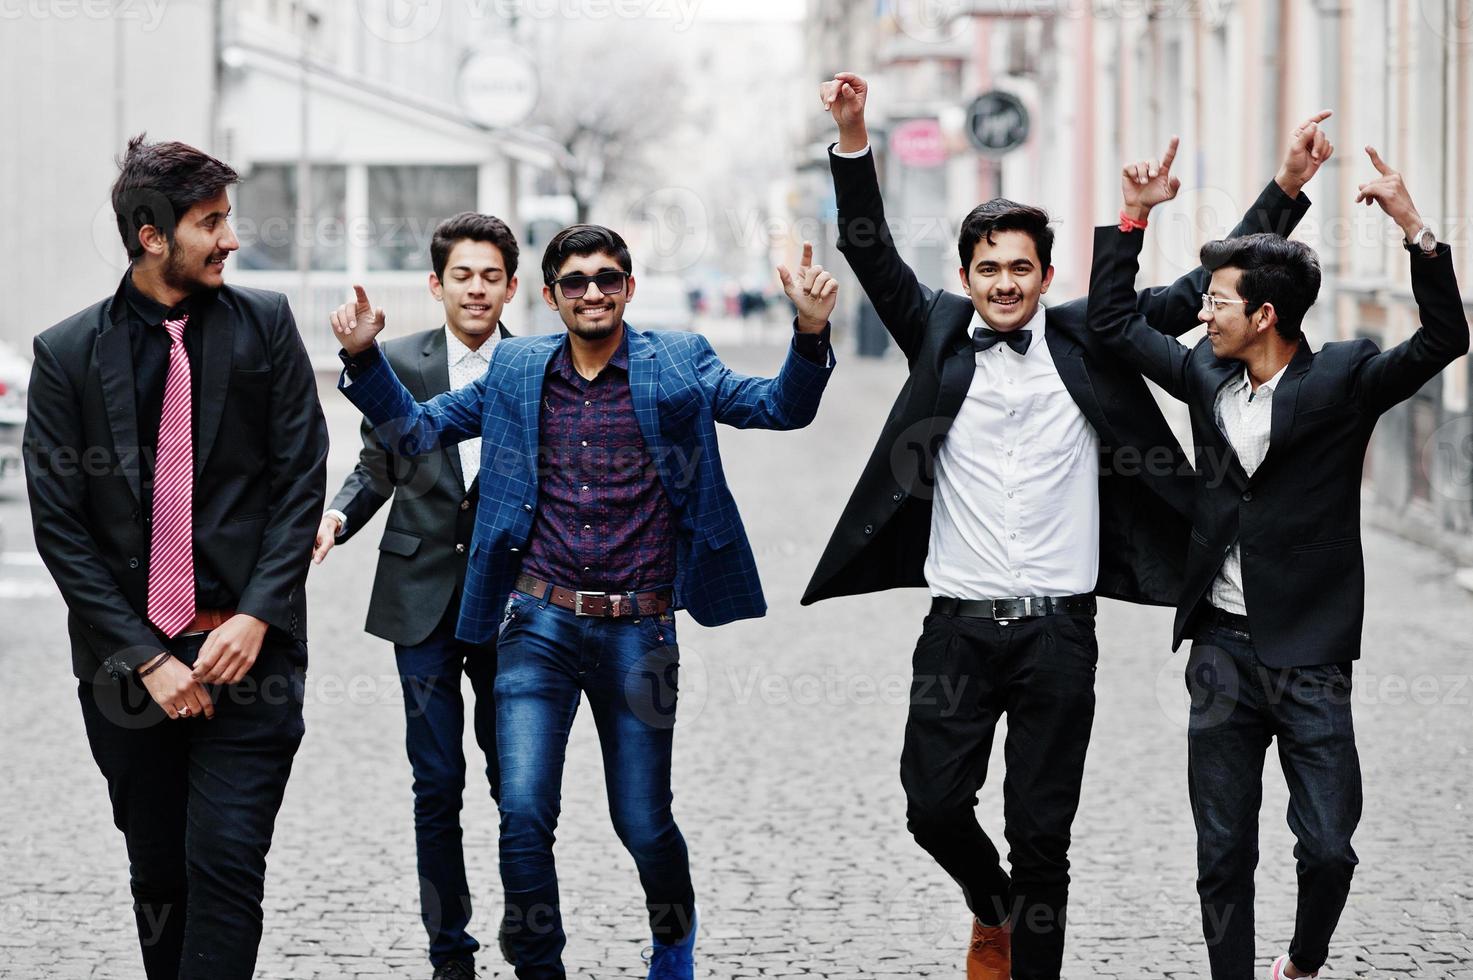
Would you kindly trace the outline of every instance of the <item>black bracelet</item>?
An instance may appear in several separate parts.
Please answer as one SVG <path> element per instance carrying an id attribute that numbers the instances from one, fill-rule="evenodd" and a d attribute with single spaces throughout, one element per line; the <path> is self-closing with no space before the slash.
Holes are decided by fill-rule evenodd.
<path id="1" fill-rule="evenodd" d="M 148 661 L 138 669 L 137 674 L 140 679 L 145 678 L 150 674 L 158 669 L 167 660 L 173 655 L 168 651 L 163 651 L 160 654 Z"/>

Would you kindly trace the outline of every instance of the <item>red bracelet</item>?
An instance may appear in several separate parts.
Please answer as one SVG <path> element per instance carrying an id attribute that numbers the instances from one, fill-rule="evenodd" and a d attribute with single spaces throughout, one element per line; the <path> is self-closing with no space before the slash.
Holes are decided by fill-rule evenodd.
<path id="1" fill-rule="evenodd" d="M 1129 232 L 1137 230 L 1143 230 L 1148 226 L 1148 221 L 1144 219 L 1135 219 L 1129 216 L 1123 208 L 1119 213 L 1120 222 L 1118 227 L 1121 232 Z"/>

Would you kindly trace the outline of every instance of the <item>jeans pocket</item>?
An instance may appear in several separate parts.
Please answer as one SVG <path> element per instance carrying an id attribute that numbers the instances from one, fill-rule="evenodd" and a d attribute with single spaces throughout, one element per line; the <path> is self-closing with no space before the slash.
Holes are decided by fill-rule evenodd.
<path id="1" fill-rule="evenodd" d="M 497 640 L 501 641 L 514 625 L 524 620 L 529 610 L 537 605 L 538 600 L 532 596 L 518 591 L 512 591 L 509 596 L 504 610 L 502 619 L 497 629 Z"/>
<path id="2" fill-rule="evenodd" d="M 673 647 L 677 644 L 675 618 L 673 611 L 668 611 L 660 614 L 637 617 L 636 623 L 645 637 L 657 645 Z"/>

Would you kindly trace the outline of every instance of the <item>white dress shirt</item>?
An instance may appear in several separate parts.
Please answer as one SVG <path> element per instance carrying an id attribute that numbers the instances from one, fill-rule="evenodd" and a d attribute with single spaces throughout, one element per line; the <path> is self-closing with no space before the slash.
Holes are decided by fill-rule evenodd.
<path id="1" fill-rule="evenodd" d="M 1099 563 L 1099 438 L 1064 386 L 1045 340 L 1045 312 L 1042 305 L 1024 328 L 1033 331 L 1027 354 L 1020 355 L 1003 342 L 975 355 L 976 367 L 969 390 L 937 455 L 935 493 L 925 576 L 932 595 L 968 599 L 1082 594 L 1095 590 Z M 986 326 L 978 314 L 973 329 Z"/>
<path id="2" fill-rule="evenodd" d="M 450 390 L 458 390 L 475 381 L 487 370 L 490 360 L 490 348 L 499 335 L 499 326 L 478 349 L 472 350 L 462 343 L 446 324 L 444 328 L 446 339 L 446 353 Z M 479 470 L 481 439 L 477 437 L 460 442 L 458 446 L 462 470 L 464 488 L 468 491 Z M 345 532 L 347 517 L 342 511 L 331 509 L 326 511 L 326 515 L 334 517 L 339 523 L 338 536 Z"/>
<path id="3" fill-rule="evenodd" d="M 1245 472 L 1251 477 L 1264 460 L 1270 443 L 1273 394 L 1288 365 L 1286 364 L 1268 381 L 1253 391 L 1246 367 L 1240 378 L 1227 384 L 1219 391 L 1215 404 L 1215 413 L 1218 424 L 1237 456 Z M 1226 612 L 1242 615 L 1247 613 L 1243 592 L 1240 544 L 1234 541 L 1210 589 L 1210 603 Z"/>

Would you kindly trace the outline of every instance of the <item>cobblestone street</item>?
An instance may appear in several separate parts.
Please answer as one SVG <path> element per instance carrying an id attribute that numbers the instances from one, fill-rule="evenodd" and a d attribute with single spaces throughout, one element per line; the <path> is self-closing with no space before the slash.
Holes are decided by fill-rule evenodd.
<path id="1" fill-rule="evenodd" d="M 679 614 L 682 686 L 675 754 L 675 812 L 689 846 L 703 920 L 696 969 L 701 977 L 960 977 L 970 922 L 958 891 L 907 835 L 898 768 L 913 645 L 927 604 L 922 590 L 834 600 L 804 610 L 797 602 L 904 375 L 900 360 L 866 361 L 844 354 L 815 424 L 802 432 L 721 431 L 725 467 L 755 549 L 770 607 L 768 617 L 707 631 Z M 1473 596 L 1454 584 L 1451 565 L 1429 552 L 1368 529 L 1365 653 L 1354 674 L 1358 737 L 1365 781 L 1365 812 L 1355 843 L 1361 862 L 1324 978 L 1473 978 Z M 307 732 L 278 822 L 266 884 L 266 931 L 257 975 L 265 978 L 428 977 L 418 912 L 409 769 L 404 752 L 402 699 L 390 645 L 361 632 L 382 517 L 311 573 Z M 64 606 L 34 552 L 21 481 L 4 485 L 0 612 L 3 617 L 0 784 L 0 977 L 143 977 L 130 908 L 123 838 L 111 824 L 104 782 L 89 754 L 68 661 Z M 1186 794 L 1184 655 L 1169 654 L 1170 611 L 1103 602 L 1099 618 L 1098 714 L 1072 852 L 1075 873 L 1065 974 L 1072 979 L 1206 976 L 1194 882 L 1194 838 Z M 557 852 L 573 976 L 643 978 L 640 951 L 649 941 L 637 875 L 609 823 L 595 731 L 585 706 L 575 724 L 565 778 Z M 1259 956 L 1264 964 L 1288 946 L 1294 910 L 1292 839 L 1283 820 L 1288 791 L 1272 753 L 1266 763 L 1258 905 Z M 482 976 L 511 977 L 494 949 L 501 899 L 496 860 L 496 814 L 466 738 L 472 772 L 463 819 Z M 334 492 L 357 455 L 356 413 L 324 375 L 322 397 L 333 435 L 328 492 Z M 780 348 L 717 344 L 735 368 L 767 375 L 778 367 Z M 978 815 L 1001 843 L 1001 737 Z"/>

